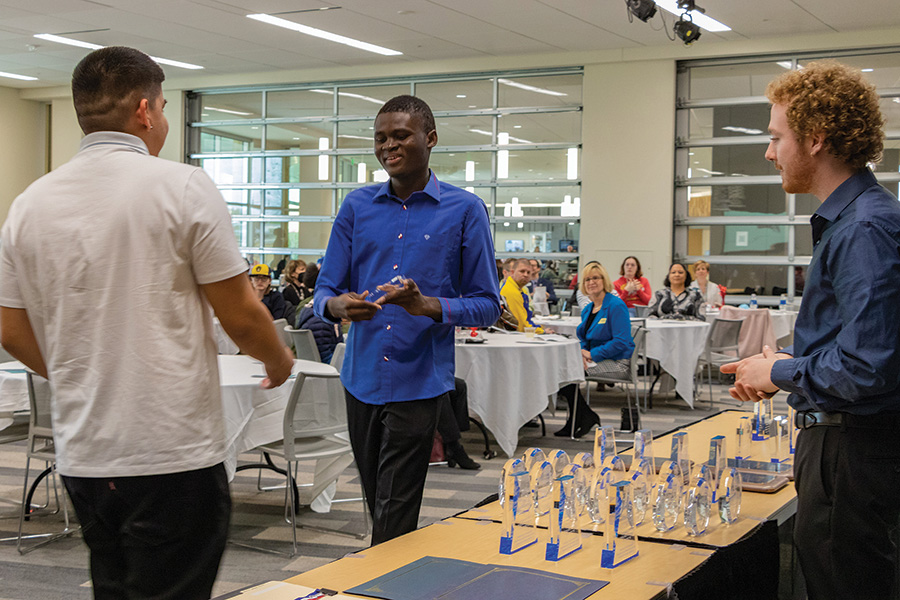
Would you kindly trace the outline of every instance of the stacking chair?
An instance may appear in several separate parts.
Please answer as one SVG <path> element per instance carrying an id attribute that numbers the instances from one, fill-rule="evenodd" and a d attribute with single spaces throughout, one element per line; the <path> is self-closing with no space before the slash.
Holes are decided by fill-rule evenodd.
<path id="1" fill-rule="evenodd" d="M 739 361 L 740 359 L 738 348 L 740 332 L 743 324 L 743 320 L 736 320 L 716 318 L 713 322 L 709 332 L 705 349 L 698 362 L 698 369 L 708 369 L 708 382 L 710 397 L 710 402 L 708 410 L 712 409 L 713 401 L 711 381 L 713 368 L 719 368 L 723 365 Z"/>
<path id="2" fill-rule="evenodd" d="M 590 382 L 630 384 L 634 385 L 635 405 L 640 412 L 640 379 L 638 368 L 643 351 L 644 339 L 647 330 L 643 327 L 638 326 L 631 328 L 635 347 L 630 359 L 628 372 L 617 375 L 613 374 L 600 376 L 586 376 L 586 402 L 590 407 Z M 627 408 L 631 413 L 632 409 L 630 394 L 627 386 L 625 386 Z M 576 417 L 573 409 L 572 421 L 574 424 Z M 577 410 L 577 402 L 573 405 Z"/>
<path id="3" fill-rule="evenodd" d="M 340 372 L 343 362 L 346 350 L 346 342 L 339 342 L 336 346 L 331 359 L 330 365 Z"/>
<path id="4" fill-rule="evenodd" d="M 287 325 L 283 330 L 287 335 L 289 339 L 288 346 L 293 345 L 295 350 L 295 355 L 297 359 L 314 361 L 315 362 L 321 362 L 321 358 L 312 331 L 307 329 L 295 329 Z"/>
<path id="5" fill-rule="evenodd" d="M 69 519 L 68 506 L 65 494 L 60 497 L 56 474 L 55 453 L 50 410 L 50 390 L 49 383 L 41 377 L 27 373 L 27 384 L 31 414 L 30 416 L 22 501 L 17 540 L 17 550 L 23 554 L 62 537 L 70 535 L 80 528 L 71 526 Z M 55 514 L 62 510 L 64 521 L 64 529 L 58 532 L 27 535 L 23 535 L 24 520 L 39 513 L 32 512 L 31 498 L 33 492 L 43 477 L 49 478 L 47 485 L 52 485 L 56 507 L 50 514 Z M 46 467 L 29 489 L 29 473 L 32 459 L 43 461 Z M 22 544 L 23 539 L 45 538 L 42 541 L 27 547 Z M 49 488 L 47 505 L 49 510 Z"/>
<path id="6" fill-rule="evenodd" d="M 276 331 L 286 346 L 290 347 L 292 343 L 292 339 L 286 332 L 286 328 L 288 325 L 288 321 L 284 318 L 274 320 L 274 324 Z"/>
<path id="7" fill-rule="evenodd" d="M 649 316 L 651 308 L 649 306 L 641 305 L 635 305 L 634 307 L 635 311 L 635 315 L 640 318 L 645 318 Z"/>
<path id="8" fill-rule="evenodd" d="M 345 532 L 301 525 L 297 522 L 296 469 L 297 462 L 347 456 L 349 465 L 352 461 L 352 450 L 347 432 L 347 420 L 344 395 L 338 374 L 318 375 L 305 375 L 301 373 L 296 376 L 283 419 L 283 440 L 261 446 L 257 450 L 286 460 L 285 516 L 292 529 L 292 557 L 297 553 L 297 526 L 349 535 Z M 353 536 L 362 539 L 369 533 L 368 510 L 363 493 L 361 500 L 367 533 Z"/>

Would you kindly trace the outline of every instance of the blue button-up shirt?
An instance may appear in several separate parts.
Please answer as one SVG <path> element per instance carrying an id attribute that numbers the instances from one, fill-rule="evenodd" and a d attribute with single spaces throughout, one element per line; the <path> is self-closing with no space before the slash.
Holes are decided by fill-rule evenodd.
<path id="1" fill-rule="evenodd" d="M 350 329 L 346 358 L 341 371 L 342 383 L 353 396 L 368 405 L 436 397 L 454 388 L 454 326 L 488 326 L 496 321 L 501 311 L 492 238 L 486 206 L 476 195 L 437 180 L 433 173 L 426 187 L 403 201 L 391 193 L 390 183 L 362 188 L 349 193 L 336 216 L 314 296 L 315 314 L 329 321 L 325 308 L 329 298 L 348 292 L 372 291 L 398 274 L 414 280 L 424 295 L 438 297 L 443 312 L 440 323 L 426 316 L 412 316 L 399 306 L 385 305 L 372 320 L 355 322 Z"/>
<path id="2" fill-rule="evenodd" d="M 775 362 L 771 372 L 771 381 L 791 394 L 787 402 L 798 410 L 840 411 L 862 415 L 900 410 L 900 202 L 877 183 L 871 171 L 865 170 L 846 180 L 823 203 L 812 218 L 814 250 L 808 270 L 804 295 L 796 324 L 793 347 L 784 350 L 795 358 Z"/>

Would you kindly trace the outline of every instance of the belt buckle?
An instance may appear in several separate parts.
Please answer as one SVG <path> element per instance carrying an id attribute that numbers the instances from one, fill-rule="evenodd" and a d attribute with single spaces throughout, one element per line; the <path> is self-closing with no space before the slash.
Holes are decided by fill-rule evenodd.
<path id="1" fill-rule="evenodd" d="M 819 423 L 814 413 L 816 411 L 797 411 L 795 418 L 795 426 L 799 429 L 809 429 Z"/>

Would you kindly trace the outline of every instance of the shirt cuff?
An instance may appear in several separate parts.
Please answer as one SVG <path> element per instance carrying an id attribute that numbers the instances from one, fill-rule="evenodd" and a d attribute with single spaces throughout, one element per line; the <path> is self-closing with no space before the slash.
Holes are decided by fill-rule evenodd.
<path id="1" fill-rule="evenodd" d="M 774 384 L 783 390 L 791 392 L 799 391 L 798 383 L 800 376 L 798 369 L 799 364 L 799 359 L 792 358 L 775 361 L 770 372 L 770 378 Z"/>

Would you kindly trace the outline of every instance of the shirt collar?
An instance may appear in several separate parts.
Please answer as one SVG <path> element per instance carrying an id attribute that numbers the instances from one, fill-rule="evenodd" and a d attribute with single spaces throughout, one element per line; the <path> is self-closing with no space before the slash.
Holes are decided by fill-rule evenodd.
<path id="1" fill-rule="evenodd" d="M 423 190 L 414 193 L 409 197 L 411 199 L 418 194 L 424 194 L 433 199 L 435 202 L 440 203 L 440 188 L 439 183 L 432 169 L 430 172 L 430 177 L 428 182 Z M 391 193 L 390 179 L 379 188 L 372 200 L 387 199 L 393 199 L 402 203 L 404 202 Z"/>
<path id="2" fill-rule="evenodd" d="M 149 156 L 149 151 L 144 141 L 137 137 L 128 133 L 112 131 L 101 131 L 88 134 L 81 141 L 79 151 L 99 146 L 118 146 L 124 149 L 138 152 Z"/>
<path id="3" fill-rule="evenodd" d="M 835 221 L 844 209 L 864 191 L 878 182 L 870 170 L 866 168 L 851 176 L 834 190 L 815 212 L 815 214 L 830 221 Z"/>

